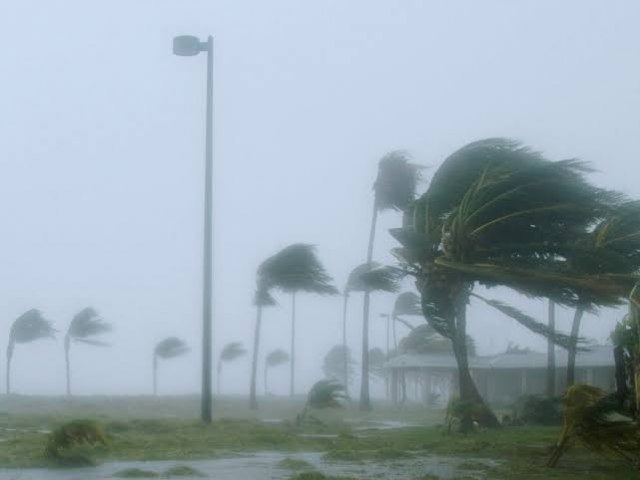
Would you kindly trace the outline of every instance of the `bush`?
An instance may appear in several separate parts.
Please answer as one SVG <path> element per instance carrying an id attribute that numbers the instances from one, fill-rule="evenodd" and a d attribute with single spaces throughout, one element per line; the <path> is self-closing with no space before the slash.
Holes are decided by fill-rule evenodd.
<path id="1" fill-rule="evenodd" d="M 560 398 L 555 397 L 551 398 L 538 395 L 528 395 L 520 398 L 516 404 L 516 418 L 529 425 L 558 425 L 562 424 L 563 418 L 563 410 Z"/>

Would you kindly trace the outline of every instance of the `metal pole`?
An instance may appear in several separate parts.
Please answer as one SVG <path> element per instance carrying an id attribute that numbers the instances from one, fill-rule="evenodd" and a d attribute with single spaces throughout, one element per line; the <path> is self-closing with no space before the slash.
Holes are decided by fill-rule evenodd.
<path id="1" fill-rule="evenodd" d="M 212 364 L 212 144 L 213 88 L 213 37 L 209 36 L 207 42 L 207 96 L 206 121 L 205 184 L 204 227 L 204 263 L 203 296 L 203 341 L 201 415 L 203 421 L 210 423 L 212 419 L 211 406 Z"/>

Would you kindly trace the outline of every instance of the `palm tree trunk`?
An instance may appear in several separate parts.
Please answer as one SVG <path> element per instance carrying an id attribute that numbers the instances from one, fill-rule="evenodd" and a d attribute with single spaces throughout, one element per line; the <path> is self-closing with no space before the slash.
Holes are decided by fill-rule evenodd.
<path id="1" fill-rule="evenodd" d="M 390 315 L 386 317 L 386 355 L 385 357 L 388 362 L 390 358 L 390 351 L 390 320 L 391 316 Z M 389 372 L 388 369 L 385 373 L 385 397 L 388 401 L 390 394 L 390 385 Z"/>
<path id="2" fill-rule="evenodd" d="M 153 380 L 153 395 L 156 396 L 157 394 L 157 374 L 158 362 L 157 357 L 154 353 L 153 360 L 152 370 Z"/>
<path id="3" fill-rule="evenodd" d="M 546 387 L 546 393 L 548 397 L 554 397 L 555 395 L 556 372 L 555 351 L 555 345 L 552 338 L 549 338 L 547 345 L 547 364 Z M 549 299 L 548 306 L 548 327 L 550 331 L 555 332 L 555 303 Z"/>
<path id="4" fill-rule="evenodd" d="M 395 315 L 392 319 L 392 330 L 393 338 L 394 348 L 396 351 L 397 354 L 398 345 L 397 341 L 396 322 L 396 318 Z"/>
<path id="5" fill-rule="evenodd" d="M 250 399 L 249 403 L 250 409 L 257 409 L 258 407 L 256 394 L 257 372 L 257 367 L 259 348 L 260 333 L 262 313 L 262 307 L 258 305 L 257 308 L 257 313 L 254 334 L 253 356 L 252 361 L 252 368 L 250 388 Z"/>
<path id="6" fill-rule="evenodd" d="M 368 346 L 369 342 L 369 321 L 370 299 L 370 292 L 365 289 L 363 303 L 363 318 L 362 361 L 360 400 L 360 410 L 371 411 L 371 406 L 369 388 L 369 350 Z M 371 265 L 373 258 L 373 253 L 375 238 L 378 210 L 378 206 L 376 201 L 374 201 L 367 252 L 367 264 Z"/>
<path id="7" fill-rule="evenodd" d="M 343 323 L 342 327 L 343 345 L 343 378 L 344 382 L 345 392 L 348 396 L 348 387 L 349 383 L 348 372 L 348 361 L 347 336 L 347 315 L 348 299 L 348 295 L 346 292 L 344 295 L 343 308 Z"/>
<path id="8" fill-rule="evenodd" d="M 263 379 L 265 396 L 268 395 L 268 366 L 265 362 L 264 371 L 264 375 L 263 373 L 264 378 Z"/>
<path id="9" fill-rule="evenodd" d="M 473 407 L 466 410 L 461 420 L 460 431 L 465 432 L 470 431 L 473 427 L 473 421 L 476 420 L 482 426 L 495 428 L 501 426 L 495 415 L 485 403 L 476 386 L 471 375 L 469 367 L 467 346 L 466 339 L 466 312 L 467 298 L 459 298 L 456 307 L 456 333 L 452 340 L 454 353 L 458 365 L 460 400 Z"/>
<path id="10" fill-rule="evenodd" d="M 575 383 L 575 367 L 577 348 L 578 336 L 581 322 L 584 312 L 584 308 L 579 306 L 575 312 L 572 325 L 568 353 L 567 374 L 566 385 L 567 389 Z"/>
<path id="11" fill-rule="evenodd" d="M 6 357 L 7 357 L 6 372 L 6 392 L 8 396 L 11 392 L 11 385 L 10 381 L 11 365 L 12 358 L 15 344 L 13 338 L 10 338 L 7 348 Z"/>
<path id="12" fill-rule="evenodd" d="M 68 333 L 64 340 L 65 359 L 66 379 L 66 395 L 71 396 L 70 373 L 70 362 L 69 358 L 70 342 L 70 338 Z"/>
<path id="13" fill-rule="evenodd" d="M 291 353 L 290 372 L 290 397 L 294 397 L 295 385 L 295 327 L 296 313 L 295 292 L 292 293 L 291 318 L 291 340 L 290 349 Z"/>
<path id="14" fill-rule="evenodd" d="M 222 364 L 222 360 L 220 359 L 218 360 L 217 371 L 217 381 L 216 390 L 219 396 L 221 393 L 221 378 Z"/>

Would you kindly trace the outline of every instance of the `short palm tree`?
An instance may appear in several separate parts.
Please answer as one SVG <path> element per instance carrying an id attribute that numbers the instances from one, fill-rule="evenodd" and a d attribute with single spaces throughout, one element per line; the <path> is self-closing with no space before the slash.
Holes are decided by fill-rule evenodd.
<path id="1" fill-rule="evenodd" d="M 221 375 L 223 363 L 227 363 L 232 362 L 243 356 L 247 353 L 241 342 L 230 342 L 224 346 L 221 352 L 218 360 L 217 371 L 217 390 L 219 394 L 221 391 Z"/>
<path id="2" fill-rule="evenodd" d="M 619 196 L 592 186 L 583 178 L 589 168 L 575 160 L 553 162 L 511 140 L 489 139 L 467 145 L 446 159 L 434 175 L 427 191 L 405 216 L 403 227 L 393 232 L 403 247 L 395 252 L 417 281 L 423 314 L 437 332 L 451 340 L 458 364 L 460 392 L 463 401 L 482 407 L 486 411 L 480 422 L 488 426 L 499 426 L 497 419 L 484 403 L 470 375 L 465 344 L 467 306 L 475 284 L 507 286 L 533 297 L 547 298 L 564 305 L 577 306 L 581 297 L 604 294 L 619 295 L 628 293 L 635 280 L 634 276 L 608 272 L 597 275 L 585 275 L 566 260 L 575 240 L 581 236 L 618 201 Z M 552 336 L 557 342 L 561 338 L 544 324 L 498 302 L 490 302 L 494 306 L 536 332 Z M 461 429 L 471 428 L 471 417 L 461 422 Z"/>
<path id="3" fill-rule="evenodd" d="M 312 293 L 322 295 L 333 295 L 338 294 L 338 290 L 330 283 L 332 279 L 328 274 L 317 256 L 313 245 L 297 243 L 286 247 L 262 263 L 258 271 L 259 283 L 268 291 L 275 289 L 291 294 L 291 320 L 290 383 L 290 396 L 293 396 L 295 389 L 295 358 L 296 316 L 296 294 L 300 292 Z"/>
<path id="4" fill-rule="evenodd" d="M 10 380 L 11 366 L 15 345 L 18 344 L 29 343 L 39 339 L 50 338 L 55 338 L 56 331 L 49 320 L 45 319 L 40 311 L 36 309 L 31 309 L 24 313 L 15 320 L 10 330 L 9 339 L 6 354 L 7 358 L 6 373 L 6 390 L 7 394 L 11 394 L 11 384 Z"/>
<path id="5" fill-rule="evenodd" d="M 256 308 L 256 319 L 254 329 L 251 376 L 250 381 L 250 393 L 249 404 L 251 409 L 258 409 L 257 396 L 257 369 L 259 350 L 261 331 L 262 315 L 262 311 L 264 307 L 272 306 L 276 305 L 275 299 L 271 295 L 265 282 L 260 276 L 260 267 L 258 270 L 258 285 L 254 296 L 253 303 Z"/>
<path id="6" fill-rule="evenodd" d="M 419 180 L 421 167 L 410 162 L 408 154 L 403 151 L 392 151 L 383 157 L 378 164 L 378 173 L 373 187 L 374 193 L 373 209 L 367 251 L 366 264 L 372 266 L 377 219 L 379 213 L 386 210 L 405 211 L 414 201 Z M 370 292 L 365 289 L 363 299 L 363 358 L 362 367 L 363 371 L 360 398 L 360 410 L 371 410 L 369 390 L 368 359 L 368 330 L 370 303 Z"/>
<path id="7" fill-rule="evenodd" d="M 104 321 L 92 307 L 87 307 L 74 316 L 67 330 L 64 340 L 66 375 L 66 392 L 69 397 L 71 393 L 70 356 L 70 347 L 72 342 L 76 342 L 96 346 L 108 346 L 105 342 L 94 338 L 113 329 L 110 324 Z"/>
<path id="8" fill-rule="evenodd" d="M 334 380 L 320 380 L 313 385 L 309 392 L 303 411 L 296 417 L 296 424 L 301 425 L 306 418 L 310 409 L 341 408 L 348 397 L 345 391 L 344 386 Z"/>
<path id="9" fill-rule="evenodd" d="M 268 372 L 270 368 L 274 368 L 278 366 L 286 363 L 289 361 L 289 357 L 288 353 L 281 349 L 277 349 L 270 352 L 266 357 L 264 369 L 264 384 L 265 394 L 269 394 L 268 385 Z"/>
<path id="10" fill-rule="evenodd" d="M 189 349 L 186 343 L 182 340 L 176 337 L 167 337 L 156 344 L 153 354 L 153 391 L 154 395 L 157 395 L 157 379 L 158 361 L 159 359 L 166 360 L 181 356 L 187 353 Z"/>
<path id="11" fill-rule="evenodd" d="M 349 351 L 347 339 L 347 313 L 348 301 L 351 293 L 356 292 L 361 292 L 368 294 L 375 291 L 382 292 L 396 292 L 398 288 L 399 270 L 389 267 L 383 267 L 375 262 L 371 262 L 362 264 L 353 269 L 350 273 L 343 292 L 343 352 L 345 356 L 343 360 L 343 373 L 344 385 L 348 394 L 349 376 L 349 365 L 347 353 Z M 364 319 L 366 330 L 363 334 L 363 344 L 364 352 L 368 351 L 368 325 L 369 313 L 367 309 Z"/>

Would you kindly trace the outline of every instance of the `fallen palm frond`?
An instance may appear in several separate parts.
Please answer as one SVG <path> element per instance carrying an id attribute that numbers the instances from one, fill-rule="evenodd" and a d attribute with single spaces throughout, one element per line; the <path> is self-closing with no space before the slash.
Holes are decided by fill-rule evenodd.
<path id="1" fill-rule="evenodd" d="M 551 467 L 555 466 L 560 458 L 573 443 L 579 442 L 592 451 L 607 455 L 611 455 L 621 459 L 640 469 L 640 426 L 625 417 L 618 416 L 619 420 L 611 417 L 618 412 L 618 403 L 615 397 L 608 396 L 599 388 L 587 385 L 578 384 L 571 387 L 566 391 L 562 399 L 565 406 L 564 417 L 564 426 L 559 440 L 547 464 Z"/>

